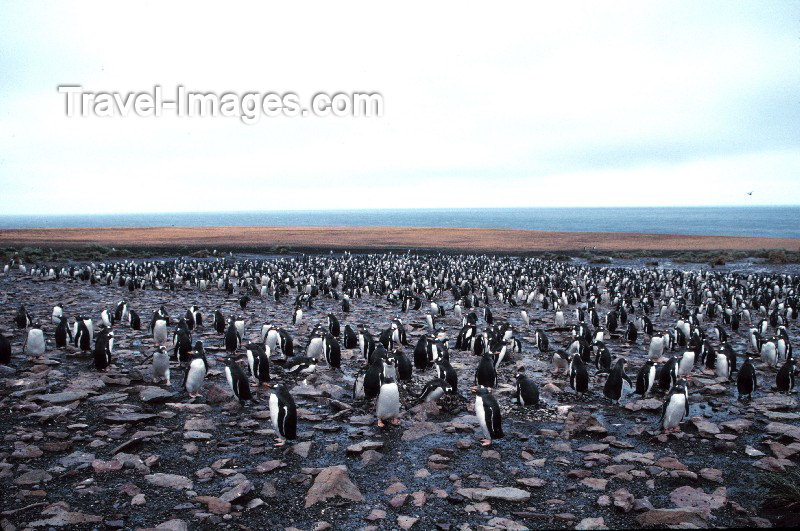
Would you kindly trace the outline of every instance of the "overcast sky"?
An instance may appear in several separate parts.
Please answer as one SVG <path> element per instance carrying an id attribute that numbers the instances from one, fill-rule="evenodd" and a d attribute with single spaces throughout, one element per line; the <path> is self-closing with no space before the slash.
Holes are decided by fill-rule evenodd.
<path id="1" fill-rule="evenodd" d="M 299 11 L 282 2 L 269 5 L 142 3 L 2 2 L 0 21 L 0 214 L 28 214 L 416 207 L 800 204 L 800 1 L 686 2 L 521 3 L 404 2 L 393 9 L 375 2 L 326 4 Z M 124 118 L 68 118 L 57 85 L 78 84 L 90 91 L 140 91 L 160 84 L 169 95 L 179 83 L 191 91 L 295 92 L 304 100 L 319 92 L 377 91 L 384 96 L 383 118 L 266 118 L 251 126 L 233 118 Z"/>

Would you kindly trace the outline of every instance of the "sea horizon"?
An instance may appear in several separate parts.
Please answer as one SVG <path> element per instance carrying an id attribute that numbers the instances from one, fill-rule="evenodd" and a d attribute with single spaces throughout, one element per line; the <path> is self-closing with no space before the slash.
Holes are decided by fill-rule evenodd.
<path id="1" fill-rule="evenodd" d="M 225 212 L 133 213 L 116 214 L 0 215 L 0 230 L 56 228 L 62 229 L 193 227 L 354 227 L 445 228 L 471 228 L 573 232 L 615 232 L 651 234 L 673 234 L 778 238 L 800 238 L 800 205 L 780 206 L 703 206 L 681 207 L 595 207 L 457 208 L 427 208 L 307 210 L 277 210 Z"/>

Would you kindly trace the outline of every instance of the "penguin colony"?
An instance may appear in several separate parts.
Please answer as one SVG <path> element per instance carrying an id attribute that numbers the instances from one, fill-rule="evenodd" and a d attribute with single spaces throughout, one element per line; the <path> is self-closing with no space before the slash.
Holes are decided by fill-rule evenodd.
<path id="1" fill-rule="evenodd" d="M 79 315 L 56 299 L 49 320 L 31 313 L 23 303 L 7 323 L 11 329 L 0 335 L 0 363 L 13 364 L 18 357 L 54 356 L 53 347 L 87 353 L 87 371 L 106 371 L 115 365 L 115 329 L 124 328 L 151 352 L 153 383 L 169 386 L 178 380 L 186 401 L 203 400 L 204 383 L 215 365 L 236 400 L 245 407 L 251 402 L 267 401 L 277 446 L 297 438 L 298 414 L 290 389 L 317 371 L 335 371 L 352 392 L 351 402 L 371 409 L 380 428 L 401 424 L 404 411 L 424 401 L 475 413 L 484 446 L 504 437 L 504 415 L 524 416 L 526 408 L 539 408 L 544 359 L 553 376 L 570 390 L 571 400 L 602 404 L 606 417 L 633 398 L 658 397 L 663 407 L 652 416 L 652 426 L 663 432 L 679 431 L 693 404 L 706 398 L 690 391 L 692 378 L 710 378 L 749 401 L 762 390 L 792 393 L 796 374 L 790 330 L 797 327 L 799 277 L 783 274 L 742 274 L 721 272 L 595 267 L 532 258 L 395 254 L 343 255 L 313 255 L 290 259 L 124 261 L 56 268 L 34 267 L 26 274 L 55 281 L 74 281 L 117 288 L 118 297 L 97 308 L 94 315 Z M 180 309 L 171 303 L 170 293 L 190 294 L 197 291 L 217 292 L 221 304 L 209 307 L 192 303 Z M 386 316 L 382 328 L 371 328 L 358 320 L 357 308 L 380 305 Z M 140 290 L 163 292 L 163 306 L 147 308 L 134 303 Z M 258 320 L 259 307 L 287 307 L 283 321 Z M 12 352 L 8 336 L 15 329 L 24 334 L 23 352 Z M 459 374 L 466 373 L 472 386 L 459 388 Z M 745 338 L 749 348 L 736 347 L 731 338 Z M 239 309 L 233 313 L 223 302 L 234 298 Z M 507 318 L 500 321 L 491 310 L 499 307 Z M 349 360 L 354 373 L 343 370 L 343 357 Z M 770 379 L 762 382 L 756 368 Z"/>

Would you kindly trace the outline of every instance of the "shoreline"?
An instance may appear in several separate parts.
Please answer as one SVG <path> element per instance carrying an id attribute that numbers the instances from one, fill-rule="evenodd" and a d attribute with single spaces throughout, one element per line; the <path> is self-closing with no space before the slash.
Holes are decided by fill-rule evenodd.
<path id="1" fill-rule="evenodd" d="M 429 228 L 341 227 L 213 227 L 207 228 L 185 227 L 155 227 L 151 228 L 37 229 L 0 229 L 0 247 L 35 246 L 65 249 L 97 245 L 135 249 L 236 249 L 337 250 L 438 250 L 476 252 L 496 252 L 595 251 L 751 251 L 769 249 L 796 251 L 800 248 L 800 239 L 784 238 L 769 238 L 602 232 L 561 232 L 530 230 Z"/>

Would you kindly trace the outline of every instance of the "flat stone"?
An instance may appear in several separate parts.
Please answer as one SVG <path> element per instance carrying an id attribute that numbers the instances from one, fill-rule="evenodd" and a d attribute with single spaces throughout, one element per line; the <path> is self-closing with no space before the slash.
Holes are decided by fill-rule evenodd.
<path id="1" fill-rule="evenodd" d="M 155 486 L 177 489 L 177 490 L 184 489 L 191 489 L 193 485 L 192 481 L 187 477 L 180 475 L 161 473 L 156 473 L 154 474 L 149 474 L 144 476 L 144 479 L 149 483 Z"/>
<path id="2" fill-rule="evenodd" d="M 148 403 L 156 403 L 165 402 L 174 396 L 172 392 L 162 388 L 154 386 L 148 386 L 140 392 L 139 397 L 141 401 Z"/>
<path id="3" fill-rule="evenodd" d="M 339 497 L 353 501 L 360 502 L 364 500 L 363 496 L 356 485 L 350 480 L 347 467 L 343 465 L 338 465 L 325 468 L 317 475 L 313 483 L 306 496 L 305 503 L 306 508 L 333 497 Z"/>
<path id="4" fill-rule="evenodd" d="M 576 525 L 575 530 L 603 530 L 608 528 L 605 524 L 603 517 L 588 517 L 583 519 Z"/>

